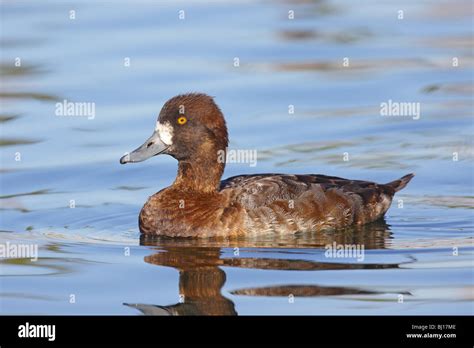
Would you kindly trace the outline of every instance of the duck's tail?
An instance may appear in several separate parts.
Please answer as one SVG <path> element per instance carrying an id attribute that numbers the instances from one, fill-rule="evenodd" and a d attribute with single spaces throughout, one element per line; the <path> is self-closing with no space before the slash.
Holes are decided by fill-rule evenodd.
<path id="1" fill-rule="evenodd" d="M 386 185 L 390 186 L 397 192 L 403 189 L 410 181 L 414 176 L 414 173 L 410 173 L 402 177 L 401 178 L 388 183 Z"/>

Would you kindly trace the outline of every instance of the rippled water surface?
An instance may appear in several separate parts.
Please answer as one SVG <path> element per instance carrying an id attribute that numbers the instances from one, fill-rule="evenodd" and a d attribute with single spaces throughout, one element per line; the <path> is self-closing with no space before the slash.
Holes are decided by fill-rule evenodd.
<path id="1" fill-rule="evenodd" d="M 473 51 L 472 2 L 468 1 L 242 1 L 216 2 L 89 1 L 77 3 L 28 1 L 1 1 L 0 119 L 1 135 L 0 242 L 40 246 L 38 261 L 13 257 L 1 259 L 0 310 L 1 314 L 344 314 L 473 314 L 473 304 L 473 119 Z M 231 241 L 184 241 L 140 239 L 136 216 L 147 197 L 174 181 L 176 161 L 160 157 L 135 165 L 119 166 L 120 155 L 142 143 L 150 133 L 161 106 L 170 96 L 189 91 L 201 91 L 214 96 L 227 118 L 232 148 L 258 150 L 258 165 L 228 164 L 224 176 L 259 172 L 318 173 L 386 183 L 412 171 L 417 174 L 408 187 L 398 194 L 385 220 L 357 229 L 282 237 L 267 236 Z M 389 100 L 421 103 L 421 118 L 380 116 L 380 104 Z M 55 104 L 64 100 L 96 103 L 95 118 L 55 116 Z M 364 246 L 364 259 L 327 257 L 325 246 L 334 243 Z M 178 19 L 180 9 L 185 9 L 185 20 Z M 288 20 L 290 9 L 296 17 Z M 233 66 L 237 56 L 241 66 Z"/>

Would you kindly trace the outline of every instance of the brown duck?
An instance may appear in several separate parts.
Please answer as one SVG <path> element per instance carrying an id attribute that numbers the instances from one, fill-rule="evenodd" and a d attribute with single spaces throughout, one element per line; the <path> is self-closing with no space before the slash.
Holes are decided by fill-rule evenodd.
<path id="1" fill-rule="evenodd" d="M 160 154 L 167 154 L 178 160 L 178 174 L 173 184 L 150 197 L 141 210 L 139 217 L 140 231 L 145 234 L 173 237 L 226 237 L 259 235 L 272 233 L 285 234 L 340 228 L 369 223 L 381 218 L 390 207 L 394 194 L 405 187 L 414 175 L 410 174 L 386 184 L 320 175 L 262 174 L 234 176 L 221 182 L 225 164 L 221 157 L 228 144 L 228 134 L 223 114 L 212 98 L 204 94 L 194 93 L 176 96 L 167 101 L 160 112 L 154 133 L 143 145 L 120 158 L 120 163 L 139 162 Z"/>

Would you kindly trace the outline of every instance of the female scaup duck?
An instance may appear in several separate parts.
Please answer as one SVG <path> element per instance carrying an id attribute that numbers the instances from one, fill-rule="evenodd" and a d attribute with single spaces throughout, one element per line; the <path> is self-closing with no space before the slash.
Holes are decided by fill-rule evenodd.
<path id="1" fill-rule="evenodd" d="M 178 160 L 178 174 L 173 184 L 150 197 L 141 210 L 139 217 L 140 231 L 145 234 L 173 237 L 227 237 L 273 233 L 283 234 L 339 228 L 372 222 L 382 217 L 390 206 L 394 194 L 405 187 L 414 175 L 409 174 L 397 180 L 384 184 L 319 175 L 261 174 L 235 176 L 221 182 L 225 164 L 222 160 L 222 151 L 226 151 L 228 140 L 226 124 L 222 113 L 211 97 L 195 93 L 176 96 L 167 101 L 160 112 L 154 133 L 143 145 L 120 158 L 120 163 L 139 162 L 160 154 L 168 154 Z"/>

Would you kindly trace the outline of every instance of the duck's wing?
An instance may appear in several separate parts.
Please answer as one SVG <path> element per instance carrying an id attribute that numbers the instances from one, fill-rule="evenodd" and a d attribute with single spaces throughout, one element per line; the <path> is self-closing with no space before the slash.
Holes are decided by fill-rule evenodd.
<path id="1" fill-rule="evenodd" d="M 273 215 L 273 220 L 302 218 L 313 219 L 317 221 L 333 222 L 334 227 L 349 225 L 353 223 L 364 223 L 376 220 L 384 214 L 389 207 L 394 193 L 404 187 L 413 176 L 410 174 L 400 179 L 387 184 L 379 184 L 372 182 L 360 180 L 351 180 L 338 177 L 314 174 L 304 175 L 269 174 L 259 174 L 257 175 L 242 175 L 229 178 L 221 183 L 221 192 L 229 196 L 229 202 L 238 203 L 248 211 L 260 218 L 262 213 Z"/>
<path id="2" fill-rule="evenodd" d="M 373 182 L 358 180 L 352 180 L 336 177 L 316 174 L 300 175 L 278 174 L 259 174 L 257 175 L 242 175 L 229 178 L 221 182 L 221 192 L 229 189 L 233 191 L 232 197 L 248 208 L 254 208 L 270 204 L 276 200 L 286 200 L 297 199 L 302 195 L 310 191 L 324 193 L 331 189 L 338 190 L 345 193 L 354 193 L 359 194 L 367 200 L 371 200 L 370 197 L 386 193 L 393 195 L 395 191 L 391 186 L 377 184 Z"/>

